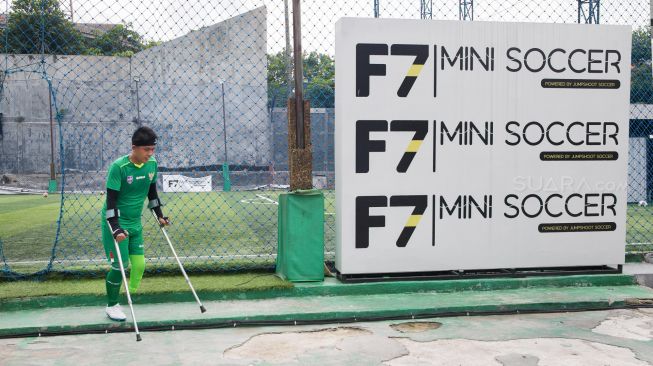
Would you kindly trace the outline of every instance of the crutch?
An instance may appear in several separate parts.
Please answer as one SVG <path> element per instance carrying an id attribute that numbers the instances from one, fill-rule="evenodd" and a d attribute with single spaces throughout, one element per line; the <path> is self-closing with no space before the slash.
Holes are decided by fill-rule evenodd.
<path id="1" fill-rule="evenodd" d="M 155 219 L 157 224 L 161 230 L 168 243 L 171 250 L 179 266 L 181 271 L 195 298 L 200 307 L 201 313 L 207 312 L 205 308 L 201 302 L 182 264 L 175 250 L 163 225 L 162 226 L 154 210 L 151 210 L 152 214 Z"/>
<path id="2" fill-rule="evenodd" d="M 128 302 L 130 309 L 132 317 L 136 335 L 136 340 L 141 341 L 142 339 L 139 331 L 131 298 L 128 285 L 124 267 L 120 252 L 119 245 L 116 239 L 114 237 L 114 243 L 122 277 Z"/>

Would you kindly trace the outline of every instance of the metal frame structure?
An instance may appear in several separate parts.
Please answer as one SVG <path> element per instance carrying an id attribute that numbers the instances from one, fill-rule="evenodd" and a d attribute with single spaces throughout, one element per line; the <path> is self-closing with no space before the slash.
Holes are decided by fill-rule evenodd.
<path id="1" fill-rule="evenodd" d="M 578 23 L 593 24 L 600 24 L 600 0 L 578 0 Z"/>
<path id="2" fill-rule="evenodd" d="M 474 19 L 474 0 L 459 0 L 459 20 L 473 21 Z"/>
<path id="3" fill-rule="evenodd" d="M 421 0 L 420 5 L 420 18 L 423 19 L 432 19 L 433 14 L 432 9 L 433 4 L 433 0 Z"/>

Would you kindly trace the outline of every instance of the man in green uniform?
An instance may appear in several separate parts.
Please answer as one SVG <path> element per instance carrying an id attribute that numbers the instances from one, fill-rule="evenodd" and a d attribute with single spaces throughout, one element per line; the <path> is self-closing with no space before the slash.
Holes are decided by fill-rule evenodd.
<path id="1" fill-rule="evenodd" d="M 157 163 L 153 156 L 157 137 L 153 130 L 148 127 L 139 127 L 132 136 L 132 150 L 130 154 L 120 157 L 111 164 L 108 170 L 106 186 L 107 191 L 105 204 L 102 215 L 102 238 L 105 251 L 108 259 L 111 264 L 111 268 L 106 277 L 107 304 L 106 313 L 111 320 L 124 321 L 126 317 L 119 304 L 118 300 L 122 279 L 114 241 L 119 243 L 120 254 L 125 268 L 131 263 L 129 282 L 130 294 L 138 289 L 145 267 L 141 218 L 145 197 L 149 199 L 148 208 L 153 209 L 157 216 L 161 225 L 169 225 L 169 219 L 163 216 L 156 188 L 157 174 Z"/>

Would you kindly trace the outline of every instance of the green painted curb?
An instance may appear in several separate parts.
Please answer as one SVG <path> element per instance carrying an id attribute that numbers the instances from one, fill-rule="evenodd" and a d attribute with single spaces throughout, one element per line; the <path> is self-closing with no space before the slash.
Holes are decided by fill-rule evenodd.
<path id="1" fill-rule="evenodd" d="M 323 283 L 298 283 L 292 288 L 241 292 L 235 291 L 207 291 L 197 290 L 199 298 L 203 301 L 230 300 L 250 300 L 291 297 L 364 295 L 431 292 L 448 293 L 466 291 L 491 291 L 523 288 L 568 287 L 592 287 L 637 285 L 635 276 L 619 274 L 609 275 L 584 275 L 511 278 L 473 279 L 422 281 L 404 281 L 343 284 L 334 279 L 329 279 Z M 105 304 L 105 296 L 94 294 L 64 296 L 44 296 L 40 297 L 4 299 L 0 300 L 0 312 L 9 311 L 76 306 L 97 306 Z M 189 291 L 170 293 L 145 293 L 133 295 L 135 304 L 148 304 L 172 302 L 193 302 L 194 298 Z"/>
<path id="2" fill-rule="evenodd" d="M 596 301 L 517 304 L 454 306 L 435 308 L 418 308 L 375 311 L 352 311 L 301 313 L 290 313 L 270 315 L 232 317 L 230 318 L 220 317 L 201 319 L 155 321 L 147 321 L 139 322 L 139 328 L 144 332 L 150 331 L 177 330 L 196 328 L 211 328 L 245 326 L 288 325 L 307 323 L 320 323 L 353 322 L 382 320 L 481 315 L 575 311 L 605 310 L 629 307 L 624 300 L 611 301 L 607 300 L 596 300 Z M 32 327 L 0 329 L 0 338 L 59 335 L 60 334 L 128 332 L 133 330 L 131 322 L 122 323 L 101 323 L 76 326 L 62 326 Z"/>

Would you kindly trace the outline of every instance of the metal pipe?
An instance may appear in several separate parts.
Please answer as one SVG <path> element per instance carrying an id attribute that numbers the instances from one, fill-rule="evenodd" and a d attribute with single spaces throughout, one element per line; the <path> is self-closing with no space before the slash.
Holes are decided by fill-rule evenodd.
<path id="1" fill-rule="evenodd" d="M 297 148 L 301 149 L 305 149 L 304 132 L 304 114 L 303 91 L 303 58 L 301 46 L 301 13 L 300 0 L 293 0 L 293 30 L 294 52 L 294 67 L 295 89 L 296 139 Z"/>
<path id="2" fill-rule="evenodd" d="M 48 80 L 48 89 L 49 105 L 50 127 L 51 162 L 50 163 L 50 179 L 55 181 L 55 176 L 54 155 L 54 128 L 52 108 L 52 100 L 51 96 L 52 92 L 50 83 Z"/>
<path id="3" fill-rule="evenodd" d="M 138 78 L 134 78 L 134 80 L 136 84 L 136 98 L 137 118 L 137 124 L 140 128 L 141 125 L 140 112 L 139 90 L 139 83 L 140 79 L 137 77 Z"/>
<path id="4" fill-rule="evenodd" d="M 286 80 L 286 101 L 291 97 L 292 93 L 292 63 L 290 38 L 288 0 L 284 0 L 285 20 L 285 34 L 286 44 L 285 48 Z"/>
<path id="5" fill-rule="evenodd" d="M 228 163 L 227 141 L 227 137 L 226 116 L 225 93 L 224 88 L 224 82 L 221 82 L 222 97 L 222 101 L 223 123 L 223 133 L 224 155 L 224 163 Z"/>

